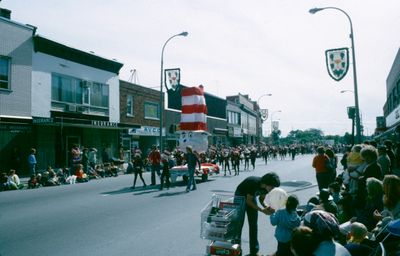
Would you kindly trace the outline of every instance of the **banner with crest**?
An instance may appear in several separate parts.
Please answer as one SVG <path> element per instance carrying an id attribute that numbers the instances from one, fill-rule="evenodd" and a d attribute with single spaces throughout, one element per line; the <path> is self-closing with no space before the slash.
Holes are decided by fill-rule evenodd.
<path id="1" fill-rule="evenodd" d="M 164 70 L 165 74 L 164 77 L 165 81 L 164 82 L 167 90 L 169 90 L 170 89 L 175 91 L 178 87 L 180 84 L 180 70 L 179 68 L 175 68 L 173 69 L 166 69 Z"/>
<path id="2" fill-rule="evenodd" d="M 329 75 L 336 81 L 339 81 L 344 78 L 347 73 L 349 66 L 349 49 L 347 48 L 340 48 L 336 49 L 330 49 L 325 51 L 326 60 L 326 64 L 328 71 Z"/>

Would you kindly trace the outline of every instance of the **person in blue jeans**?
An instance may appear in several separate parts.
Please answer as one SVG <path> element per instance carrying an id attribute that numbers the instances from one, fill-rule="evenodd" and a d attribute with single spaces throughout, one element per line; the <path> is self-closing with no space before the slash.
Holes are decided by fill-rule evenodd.
<path id="1" fill-rule="evenodd" d="M 258 234 L 258 211 L 262 212 L 267 215 L 271 215 L 275 210 L 265 205 L 264 201 L 266 194 L 276 187 L 280 187 L 280 179 L 278 175 L 274 172 L 270 172 L 261 177 L 253 176 L 248 177 L 241 182 L 237 187 L 235 193 L 235 197 L 244 197 L 245 201 L 245 209 L 247 216 L 249 228 L 249 236 L 250 256 L 257 256 L 259 251 Z M 244 222 L 244 213 L 241 221 L 240 232 L 241 235 Z M 257 196 L 260 204 L 263 208 L 259 207 L 256 200 Z"/>
<path id="2" fill-rule="evenodd" d="M 29 157 L 28 158 L 29 169 L 30 175 L 36 175 L 36 167 L 37 163 L 35 155 L 36 154 L 36 150 L 35 148 L 31 148 Z"/>
<path id="3" fill-rule="evenodd" d="M 191 146 L 187 146 L 186 149 L 185 159 L 188 167 L 188 176 L 189 174 L 188 181 L 186 191 L 187 192 L 189 192 L 192 185 L 192 189 L 190 190 L 196 190 L 196 183 L 194 177 L 195 169 L 197 164 L 201 169 L 201 164 L 197 156 L 193 151 Z"/>

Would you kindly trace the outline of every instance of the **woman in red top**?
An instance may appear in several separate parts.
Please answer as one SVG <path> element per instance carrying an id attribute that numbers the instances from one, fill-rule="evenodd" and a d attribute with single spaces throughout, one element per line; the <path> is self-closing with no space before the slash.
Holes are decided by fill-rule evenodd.
<path id="1" fill-rule="evenodd" d="M 318 147 L 317 150 L 317 154 L 314 158 L 313 160 L 312 167 L 315 168 L 316 173 L 316 177 L 318 185 L 320 191 L 324 188 L 328 188 L 328 187 L 331 182 L 332 175 L 331 174 L 327 166 L 329 161 L 329 157 L 325 154 L 325 151 L 323 147 Z"/>

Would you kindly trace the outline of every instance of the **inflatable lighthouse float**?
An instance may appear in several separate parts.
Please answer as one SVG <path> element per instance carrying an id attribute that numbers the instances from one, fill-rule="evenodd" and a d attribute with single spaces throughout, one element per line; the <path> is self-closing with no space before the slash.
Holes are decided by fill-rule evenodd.
<path id="1" fill-rule="evenodd" d="M 186 153 L 186 147 L 191 146 L 193 150 L 199 153 L 202 152 L 206 152 L 208 147 L 208 136 L 210 135 L 207 131 L 207 106 L 205 100 L 204 93 L 204 89 L 202 85 L 196 87 L 182 88 L 181 92 L 182 100 L 182 109 L 180 126 L 179 137 L 179 141 L 178 148 Z"/>

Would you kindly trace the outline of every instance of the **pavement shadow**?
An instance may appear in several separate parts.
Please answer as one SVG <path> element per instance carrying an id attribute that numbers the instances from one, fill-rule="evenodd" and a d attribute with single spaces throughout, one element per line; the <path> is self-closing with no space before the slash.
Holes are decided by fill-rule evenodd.
<path id="1" fill-rule="evenodd" d="M 142 192 L 135 193 L 132 195 L 141 195 L 153 193 L 161 191 L 157 188 L 151 188 L 149 189 L 142 190 Z"/>
<path id="2" fill-rule="evenodd" d="M 305 181 L 301 181 L 293 180 L 291 181 L 287 181 L 281 182 L 281 186 L 298 187 L 302 187 L 311 186 L 312 184 L 311 182 Z"/>
<path id="3" fill-rule="evenodd" d="M 169 192 L 161 193 L 158 195 L 153 197 L 158 198 L 163 197 L 176 196 L 186 194 L 188 193 L 185 191 L 179 191 L 177 192 Z"/>
<path id="4" fill-rule="evenodd" d="M 107 195 L 114 195 L 127 193 L 131 193 L 133 190 L 129 187 L 126 187 L 122 188 L 118 190 L 113 191 L 103 192 L 100 194 Z"/>
<path id="5" fill-rule="evenodd" d="M 210 192 L 221 193 L 225 193 L 234 194 L 234 191 L 220 190 L 210 190 Z"/>

